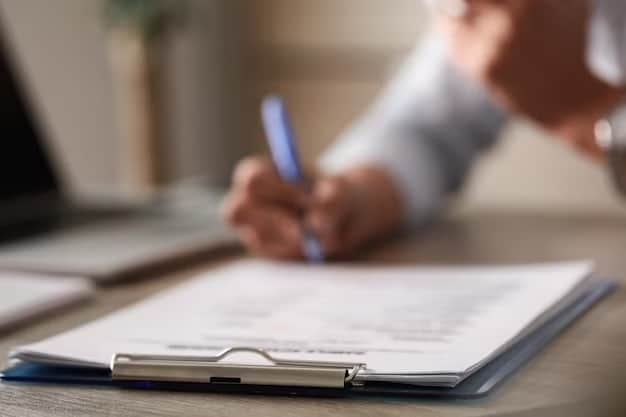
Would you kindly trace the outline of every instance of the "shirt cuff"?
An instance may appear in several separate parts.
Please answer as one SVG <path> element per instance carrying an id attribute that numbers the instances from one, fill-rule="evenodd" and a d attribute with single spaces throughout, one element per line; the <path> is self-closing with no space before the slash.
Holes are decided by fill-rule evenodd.
<path id="1" fill-rule="evenodd" d="M 440 172 L 441 166 L 437 161 L 437 156 L 433 154 L 432 148 L 420 145 L 419 139 L 414 137 L 402 138 L 397 137 L 393 138 L 393 146 L 389 146 L 384 138 L 374 138 L 366 136 L 367 124 L 353 130 L 342 138 L 325 153 L 320 160 L 320 166 L 323 172 L 331 174 L 339 174 L 343 171 L 358 165 L 372 165 L 384 170 L 388 173 L 401 195 L 403 202 L 404 221 L 409 226 L 419 226 L 433 219 L 441 210 L 444 203 L 446 186 L 444 182 L 445 176 Z"/>

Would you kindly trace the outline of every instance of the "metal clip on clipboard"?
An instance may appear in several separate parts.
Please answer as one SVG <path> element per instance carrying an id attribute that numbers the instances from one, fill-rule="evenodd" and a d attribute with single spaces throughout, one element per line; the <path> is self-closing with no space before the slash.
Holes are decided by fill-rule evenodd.
<path id="1" fill-rule="evenodd" d="M 113 381 L 151 381 L 193 383 L 212 383 L 275 386 L 330 388 L 343 388 L 347 385 L 352 384 L 359 371 L 365 368 L 365 364 L 355 363 L 346 363 L 284 360 L 275 358 L 263 349 L 247 347 L 232 347 L 224 350 L 215 356 L 203 357 L 194 357 L 161 355 L 117 354 L 113 355 L 110 367 Z M 260 365 L 229 363 L 221 361 L 234 353 L 252 353 L 260 356 L 271 363 L 267 365 Z"/>

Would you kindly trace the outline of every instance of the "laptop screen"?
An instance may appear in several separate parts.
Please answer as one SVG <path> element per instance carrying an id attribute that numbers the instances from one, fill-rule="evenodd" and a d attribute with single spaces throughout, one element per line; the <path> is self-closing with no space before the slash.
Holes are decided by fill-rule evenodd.
<path id="1" fill-rule="evenodd" d="M 13 68 L 7 42 L 0 27 L 0 126 L 2 150 L 0 152 L 0 211 L 16 202 L 58 193 L 58 182 L 48 157 L 42 145 L 42 141 L 32 113 L 25 98 L 19 86 L 18 77 Z"/>

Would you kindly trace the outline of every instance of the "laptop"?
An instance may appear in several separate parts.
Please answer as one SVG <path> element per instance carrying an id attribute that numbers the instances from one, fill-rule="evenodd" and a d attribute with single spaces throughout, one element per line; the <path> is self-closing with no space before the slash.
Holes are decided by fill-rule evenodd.
<path id="1" fill-rule="evenodd" d="M 100 281 L 111 281 L 135 275 L 139 270 L 197 255 L 234 243 L 234 235 L 220 220 L 218 209 L 221 193 L 208 191 L 200 187 L 162 195 L 141 204 L 79 204 L 64 192 L 53 162 L 45 147 L 46 141 L 22 89 L 7 44 L 0 31 L 0 122 L 2 126 L 2 151 L 0 155 L 0 269 L 16 270 L 91 277 Z"/>

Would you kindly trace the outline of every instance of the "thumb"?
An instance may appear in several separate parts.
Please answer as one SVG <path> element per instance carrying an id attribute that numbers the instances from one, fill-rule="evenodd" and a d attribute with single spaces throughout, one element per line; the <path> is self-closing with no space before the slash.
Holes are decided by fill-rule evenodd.
<path id="1" fill-rule="evenodd" d="M 316 182 L 313 186 L 310 210 L 305 221 L 312 230 L 318 234 L 324 245 L 326 251 L 331 252 L 335 251 L 337 247 L 341 245 L 341 240 L 352 211 L 353 201 L 351 188 L 346 181 L 337 177 L 332 178 L 324 178 Z"/>

